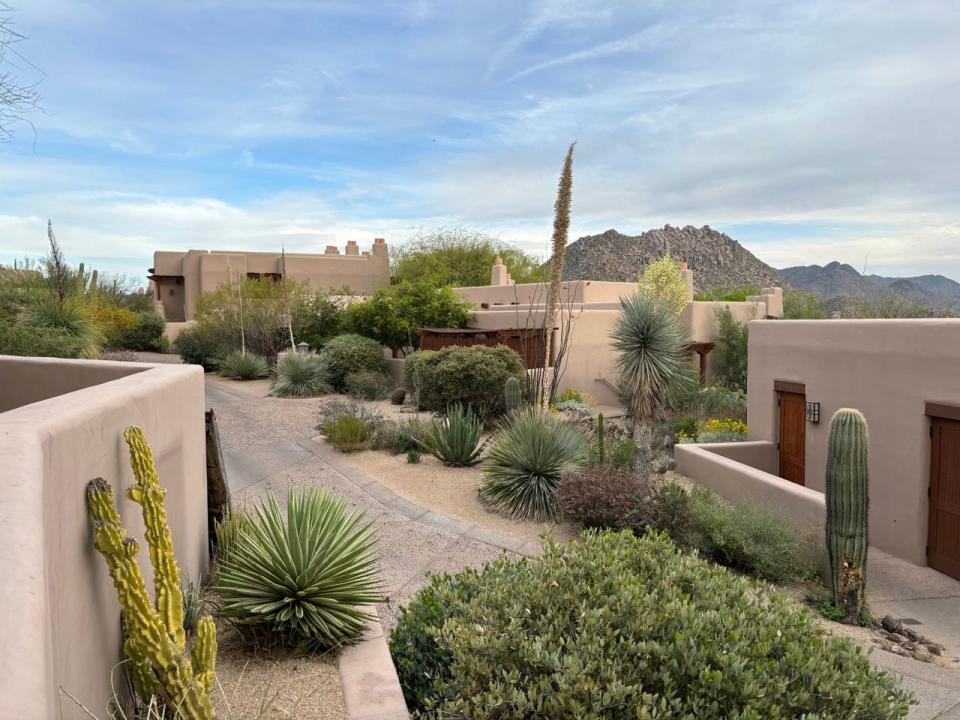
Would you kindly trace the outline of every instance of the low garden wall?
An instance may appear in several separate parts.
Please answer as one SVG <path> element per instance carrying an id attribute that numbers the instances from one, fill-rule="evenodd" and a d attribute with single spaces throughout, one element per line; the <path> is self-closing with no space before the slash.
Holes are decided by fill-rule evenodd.
<path id="1" fill-rule="evenodd" d="M 777 477 L 777 450 L 774 443 L 763 441 L 747 442 L 704 444 L 679 444 L 674 447 L 674 455 L 679 473 L 710 489 L 732 502 L 746 499 L 777 510 L 792 521 L 799 529 L 822 528 L 825 520 L 825 496 L 819 492 Z"/>
<path id="2" fill-rule="evenodd" d="M 139 506 L 127 500 L 122 492 L 134 482 L 122 430 L 131 425 L 140 426 L 154 451 L 161 483 L 167 489 L 166 508 L 181 569 L 195 581 L 207 567 L 207 519 L 205 469 L 203 372 L 198 366 L 155 365 L 0 356 L 0 374 L 5 412 L 0 412 L 0 463 L 4 469 L 0 495 L 0 547 L 5 548 L 0 566 L 4 589 L 0 595 L 0 617 L 5 618 L 0 669 L 0 717 L 73 719 L 90 717 L 68 699 L 58 697 L 61 686 L 102 717 L 111 694 L 110 673 L 122 659 L 120 609 L 104 560 L 94 549 L 92 528 L 87 513 L 85 489 L 91 478 L 102 477 L 115 487 L 122 524 L 141 544 L 139 560 L 149 589 L 153 583 Z"/>

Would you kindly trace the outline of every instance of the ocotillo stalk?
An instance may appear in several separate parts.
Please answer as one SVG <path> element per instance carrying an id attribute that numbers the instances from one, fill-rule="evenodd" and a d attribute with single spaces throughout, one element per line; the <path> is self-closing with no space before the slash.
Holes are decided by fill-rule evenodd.
<path id="1" fill-rule="evenodd" d="M 868 546 L 868 434 L 866 421 L 859 411 L 851 409 L 839 409 L 830 422 L 826 476 L 826 543 L 830 562 L 831 586 L 835 603 L 843 610 L 845 623 L 860 624 L 863 616 Z"/>
<path id="2" fill-rule="evenodd" d="M 597 432 L 598 454 L 598 460 L 600 465 L 604 465 L 605 461 L 604 432 L 605 434 L 604 423 L 604 417 L 602 413 L 599 413 L 597 419 Z"/>

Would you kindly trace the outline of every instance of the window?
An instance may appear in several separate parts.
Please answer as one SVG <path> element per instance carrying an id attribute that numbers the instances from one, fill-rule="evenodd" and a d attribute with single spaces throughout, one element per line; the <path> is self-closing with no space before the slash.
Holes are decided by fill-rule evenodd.
<path id="1" fill-rule="evenodd" d="M 175 295 L 175 290 L 172 288 L 171 287 L 168 291 L 169 296 L 171 296 L 171 297 Z"/>

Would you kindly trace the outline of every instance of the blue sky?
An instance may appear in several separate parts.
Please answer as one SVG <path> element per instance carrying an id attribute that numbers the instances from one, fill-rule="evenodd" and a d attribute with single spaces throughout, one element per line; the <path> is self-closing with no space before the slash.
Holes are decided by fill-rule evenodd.
<path id="1" fill-rule="evenodd" d="M 572 236 L 613 229 L 632 234 L 661 225 L 707 224 L 727 232 L 774 267 L 840 260 L 882 274 L 942 273 L 960 280 L 960 52 L 960 4 L 952 1 L 660 2 L 496 2 L 257 1 L 21 0 L 15 21 L 29 39 L 16 47 L 43 75 L 11 56 L 24 80 L 41 80 L 43 109 L 0 150 L 0 261 L 44 254 L 47 217 L 71 258 L 142 277 L 154 249 L 221 248 L 314 250 L 355 238 L 363 246 L 379 235 L 395 245 L 419 231 L 457 225 L 489 232 L 539 254 L 546 250 L 556 181 L 567 142 L 577 140 Z"/>

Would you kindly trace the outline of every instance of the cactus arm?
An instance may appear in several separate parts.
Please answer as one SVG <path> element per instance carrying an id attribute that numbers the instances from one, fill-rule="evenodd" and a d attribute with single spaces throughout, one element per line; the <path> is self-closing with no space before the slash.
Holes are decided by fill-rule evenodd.
<path id="1" fill-rule="evenodd" d="M 131 464 L 137 484 L 128 488 L 127 495 L 129 499 L 141 505 L 146 529 L 145 535 L 149 548 L 150 561 L 154 572 L 154 589 L 157 610 L 169 633 L 174 639 L 180 652 L 184 651 L 186 639 L 183 623 L 183 611 L 180 584 L 180 570 L 177 564 L 171 535 L 167 521 L 164 505 L 165 490 L 160 486 L 152 452 L 145 440 L 141 428 L 131 427 L 123 432 L 130 454 Z"/>
<path id="2" fill-rule="evenodd" d="M 211 617 L 205 616 L 198 622 L 195 642 L 191 649 L 191 661 L 193 674 L 205 692 L 209 692 L 213 684 L 216 654 L 217 650 L 216 633 L 216 627 Z"/>

